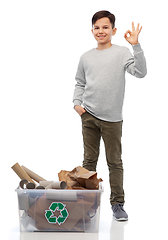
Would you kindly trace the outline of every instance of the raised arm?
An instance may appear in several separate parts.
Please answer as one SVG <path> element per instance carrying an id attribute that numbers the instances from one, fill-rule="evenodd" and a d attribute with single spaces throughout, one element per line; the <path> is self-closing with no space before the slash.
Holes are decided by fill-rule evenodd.
<path id="1" fill-rule="evenodd" d="M 134 22 L 132 22 L 132 31 L 128 30 L 126 32 L 124 35 L 125 39 L 131 44 L 134 52 L 134 56 L 132 56 L 128 49 L 125 53 L 124 55 L 125 63 L 125 68 L 127 71 L 128 72 L 134 76 L 139 78 L 143 78 L 147 73 L 146 62 L 146 60 L 144 56 L 143 50 L 142 50 L 138 40 L 139 35 L 142 29 L 142 25 L 141 28 L 139 23 L 138 23 L 136 28 L 135 29 Z"/>

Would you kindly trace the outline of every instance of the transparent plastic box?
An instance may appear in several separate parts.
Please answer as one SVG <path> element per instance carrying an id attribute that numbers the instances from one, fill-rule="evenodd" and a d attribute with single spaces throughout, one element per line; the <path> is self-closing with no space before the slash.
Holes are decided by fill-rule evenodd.
<path id="1" fill-rule="evenodd" d="M 103 189 L 102 182 L 99 185 L 99 190 L 62 190 L 44 189 L 46 190 L 38 189 L 23 189 L 17 188 L 16 190 L 18 198 L 19 217 L 20 225 L 20 231 L 23 232 L 46 231 L 59 231 L 82 232 L 98 232 L 99 225 L 100 205 L 101 200 L 101 196 Z"/>

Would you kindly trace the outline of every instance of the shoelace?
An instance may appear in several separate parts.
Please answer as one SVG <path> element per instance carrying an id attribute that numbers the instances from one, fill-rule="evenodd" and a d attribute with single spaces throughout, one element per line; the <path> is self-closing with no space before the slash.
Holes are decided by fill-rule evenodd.
<path id="1" fill-rule="evenodd" d="M 125 212 L 122 205 L 120 204 L 116 204 L 116 205 L 113 209 L 114 212 L 118 211 L 116 210 L 123 211 Z"/>

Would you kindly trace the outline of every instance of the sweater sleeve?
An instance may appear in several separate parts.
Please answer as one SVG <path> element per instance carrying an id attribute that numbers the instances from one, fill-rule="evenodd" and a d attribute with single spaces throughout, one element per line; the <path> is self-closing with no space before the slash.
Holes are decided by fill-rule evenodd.
<path id="1" fill-rule="evenodd" d="M 84 91 L 85 91 L 86 80 L 85 79 L 85 73 L 83 67 L 82 58 L 81 58 L 78 65 L 76 76 L 75 78 L 77 82 L 75 86 L 74 94 L 73 96 L 73 100 L 74 106 L 77 105 L 81 105 L 83 101 L 82 99 Z"/>
<path id="2" fill-rule="evenodd" d="M 125 70 L 132 75 L 138 78 L 142 78 L 146 76 L 147 72 L 146 64 L 146 60 L 144 56 L 143 50 L 141 48 L 140 44 L 136 44 L 138 45 L 132 45 L 134 53 L 134 55 L 133 57 L 129 50 L 129 49 L 126 48 L 125 55 L 124 53 L 124 58 Z"/>

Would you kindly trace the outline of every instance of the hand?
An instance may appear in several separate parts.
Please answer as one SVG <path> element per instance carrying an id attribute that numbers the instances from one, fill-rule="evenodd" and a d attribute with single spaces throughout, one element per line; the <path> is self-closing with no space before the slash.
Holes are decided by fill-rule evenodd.
<path id="1" fill-rule="evenodd" d="M 142 29 L 142 25 L 139 29 L 140 24 L 138 23 L 137 27 L 135 30 L 134 22 L 132 22 L 132 33 L 129 29 L 124 35 L 125 39 L 132 45 L 134 45 L 139 44 L 138 39 L 139 33 L 140 33 Z M 128 35 L 129 33 L 129 37 Z"/>
<path id="2" fill-rule="evenodd" d="M 80 105 L 76 105 L 74 108 L 76 111 L 80 116 L 87 111 L 81 106 Z"/>

